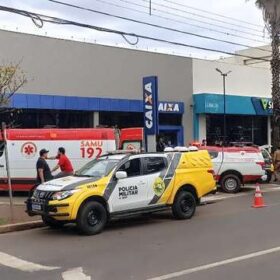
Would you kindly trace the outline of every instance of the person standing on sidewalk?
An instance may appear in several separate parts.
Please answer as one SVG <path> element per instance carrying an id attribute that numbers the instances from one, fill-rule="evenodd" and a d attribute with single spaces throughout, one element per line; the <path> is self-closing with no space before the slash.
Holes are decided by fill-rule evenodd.
<path id="1" fill-rule="evenodd" d="M 48 156 L 48 153 L 49 151 L 45 149 L 41 149 L 39 153 L 40 157 L 38 159 L 36 165 L 37 175 L 36 184 L 38 185 L 48 181 L 52 179 L 53 178 L 51 172 L 50 168 L 46 160 Z"/>
<path id="2" fill-rule="evenodd" d="M 275 170 L 274 172 L 275 176 L 275 181 L 278 181 L 280 176 L 280 145 L 276 150 L 273 155 L 273 162 Z"/>
<path id="3" fill-rule="evenodd" d="M 51 159 L 58 159 L 58 163 L 57 164 L 52 170 L 52 172 L 54 172 L 60 168 L 61 172 L 54 176 L 54 178 L 60 178 L 68 176 L 73 175 L 74 171 L 72 164 L 68 157 L 64 154 L 66 153 L 65 148 L 61 147 L 58 149 L 58 153 L 57 156 L 53 158 L 48 158 Z"/>

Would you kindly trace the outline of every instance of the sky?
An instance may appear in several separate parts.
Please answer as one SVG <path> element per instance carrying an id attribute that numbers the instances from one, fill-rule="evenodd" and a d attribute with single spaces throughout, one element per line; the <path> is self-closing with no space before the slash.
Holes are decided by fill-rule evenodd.
<path id="1" fill-rule="evenodd" d="M 265 29 L 261 11 L 255 7 L 255 0 L 151 0 L 152 15 L 149 14 L 149 0 L 61 0 L 59 1 L 133 19 L 203 36 L 212 37 L 216 39 L 229 41 L 242 46 L 207 39 L 168 30 L 153 27 L 133 22 L 61 5 L 45 0 L 0 0 L 0 5 L 56 17 L 102 27 L 173 41 L 179 43 L 229 52 L 233 52 L 250 47 L 266 45 L 270 42 Z M 138 49 L 171 54 L 211 59 L 219 58 L 227 55 L 221 53 L 208 51 L 182 46 L 177 46 L 148 40 L 140 38 L 138 44 L 133 46 L 126 42 L 120 35 L 101 32 L 93 30 L 65 25 L 56 25 L 45 22 L 42 28 L 36 27 L 29 18 L 6 12 L 0 10 L 0 29 L 22 32 L 46 36 L 128 48 Z M 135 42 L 136 37 L 127 37 L 128 41 Z"/>

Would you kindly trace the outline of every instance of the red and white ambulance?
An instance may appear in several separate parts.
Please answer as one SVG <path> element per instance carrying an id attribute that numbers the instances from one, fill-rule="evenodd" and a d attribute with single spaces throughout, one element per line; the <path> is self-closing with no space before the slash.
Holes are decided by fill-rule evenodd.
<path id="1" fill-rule="evenodd" d="M 217 182 L 224 191 L 230 193 L 235 193 L 240 191 L 242 185 L 246 183 L 252 183 L 267 179 L 266 178 L 265 173 L 265 164 L 263 156 L 261 150 L 257 147 L 250 147 L 246 146 L 242 147 L 227 147 L 205 146 L 201 146 L 200 149 L 203 150 L 208 150 L 213 163 L 216 180 Z"/>
<path id="2" fill-rule="evenodd" d="M 35 182 L 36 174 L 36 162 L 38 158 L 40 150 L 44 148 L 49 150 L 49 156 L 56 156 L 58 147 L 64 147 L 68 156 L 72 163 L 75 170 L 79 169 L 89 161 L 99 157 L 104 154 L 117 149 L 138 149 L 143 147 L 143 128 L 131 128 L 119 130 L 110 128 L 95 128 L 93 129 L 8 129 L 4 131 L 7 141 L 7 148 L 9 159 L 10 170 L 12 182 L 12 187 L 14 191 L 26 191 L 31 189 Z M 5 147 L 3 138 L 0 134 L 0 191 L 8 189 L 5 157 L 4 150 Z M 57 164 L 57 160 L 49 160 L 48 162 L 51 168 Z"/>

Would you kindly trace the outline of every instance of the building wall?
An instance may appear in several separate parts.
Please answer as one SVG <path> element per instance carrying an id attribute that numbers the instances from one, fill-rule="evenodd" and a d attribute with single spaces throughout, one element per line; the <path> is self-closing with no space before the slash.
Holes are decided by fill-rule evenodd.
<path id="1" fill-rule="evenodd" d="M 159 99 L 166 101 L 181 101 L 185 103 L 185 113 L 183 119 L 183 123 L 185 130 L 185 140 L 189 142 L 192 138 L 192 113 L 191 109 L 193 88 L 192 87 L 192 59 L 173 56 L 104 46 L 25 34 L 0 30 L 0 59 L 1 63 L 21 62 L 21 67 L 25 71 L 29 81 L 21 91 L 25 93 L 52 95 L 96 97 L 105 97 L 129 99 L 142 99 L 142 80 L 143 76 L 155 75 L 159 78 Z"/>
<path id="2" fill-rule="evenodd" d="M 224 72 L 232 71 L 228 76 L 226 80 L 226 93 L 230 95 L 255 96 L 258 97 L 271 97 L 271 75 L 269 69 L 258 68 L 241 65 L 226 63 L 215 61 L 193 59 L 193 88 L 194 94 L 199 93 L 223 93 L 222 76 L 214 69 L 218 68 Z"/>
<path id="3" fill-rule="evenodd" d="M 236 52 L 236 54 L 241 55 L 243 56 L 237 56 L 225 57 L 218 60 L 222 62 L 232 63 L 254 67 L 259 67 L 263 68 L 270 69 L 270 61 L 272 53 L 270 45 L 264 45 L 266 46 L 254 47 L 250 48 L 241 50 Z"/>

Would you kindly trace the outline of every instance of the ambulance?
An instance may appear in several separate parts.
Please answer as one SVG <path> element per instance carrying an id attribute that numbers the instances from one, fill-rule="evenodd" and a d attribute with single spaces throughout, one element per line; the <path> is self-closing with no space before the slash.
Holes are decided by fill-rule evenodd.
<path id="1" fill-rule="evenodd" d="M 228 193 L 238 193 L 241 189 L 242 185 L 249 183 L 253 183 L 266 180 L 265 169 L 265 162 L 263 157 L 262 152 L 258 147 L 245 146 L 239 147 L 225 147 L 207 146 L 203 146 L 199 149 L 208 151 L 212 160 L 214 167 L 215 175 L 217 182 L 220 186 L 222 190 Z"/>
<path id="2" fill-rule="evenodd" d="M 130 128 L 121 130 L 110 128 L 96 128 L 92 129 L 8 129 L 4 131 L 5 135 L 0 136 L 0 191 L 7 190 L 8 186 L 6 167 L 4 138 L 7 141 L 6 145 L 8 153 L 10 171 L 13 191 L 27 191 L 34 187 L 36 175 L 36 162 L 38 158 L 40 150 L 44 148 L 49 151 L 49 156 L 56 156 L 58 147 L 65 147 L 67 155 L 71 161 L 75 170 L 78 170 L 88 162 L 112 151 L 123 148 L 132 150 L 139 149 L 143 146 L 143 128 Z M 57 164 L 57 160 L 49 160 L 48 163 L 52 169 Z"/>

